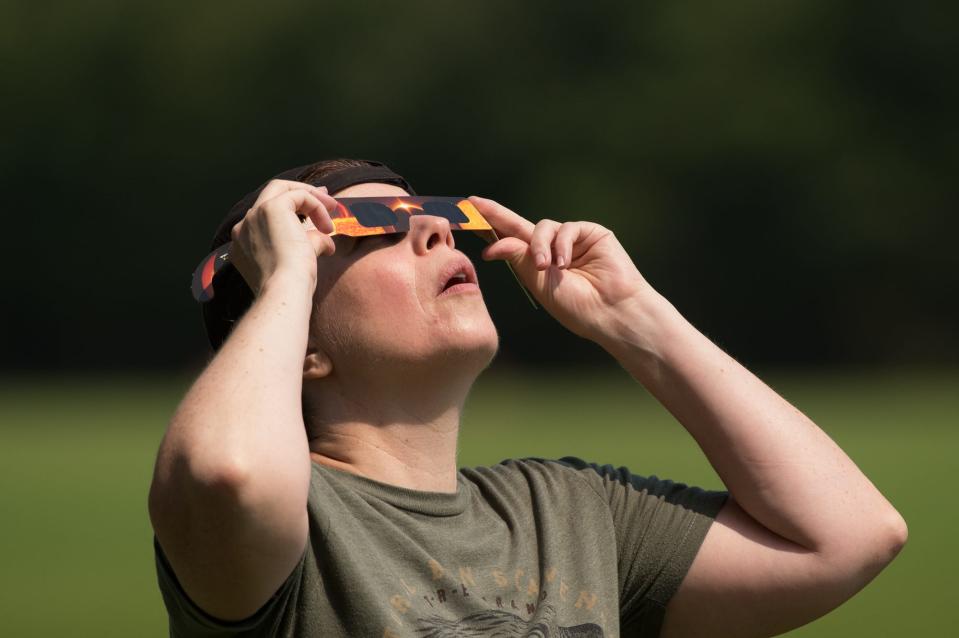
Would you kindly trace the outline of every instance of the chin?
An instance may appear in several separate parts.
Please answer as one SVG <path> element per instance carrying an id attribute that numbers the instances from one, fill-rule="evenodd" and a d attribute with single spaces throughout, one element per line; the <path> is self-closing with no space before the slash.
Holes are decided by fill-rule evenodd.
<path id="1" fill-rule="evenodd" d="M 460 371 L 466 374 L 479 374 L 492 362 L 498 350 L 499 344 L 499 337 L 491 320 L 487 317 L 486 321 L 466 326 L 461 326 L 459 330 L 449 332 L 433 342 L 431 358 L 435 361 L 442 361 L 442 367 L 452 373 Z"/>
<path id="2" fill-rule="evenodd" d="M 448 342 L 444 344 L 446 350 L 452 353 L 457 357 L 472 360 L 481 361 L 484 368 L 494 358 L 499 346 L 499 337 L 494 327 L 490 324 L 483 326 L 476 326 L 470 330 L 451 335 Z"/>
<path id="3" fill-rule="evenodd" d="M 498 335 L 493 329 L 492 334 L 492 338 L 488 338 L 481 343 L 477 343 L 475 348 L 469 352 L 476 357 L 477 362 L 481 363 L 481 366 L 477 372 L 481 371 L 490 365 L 498 351 L 499 343 Z"/>

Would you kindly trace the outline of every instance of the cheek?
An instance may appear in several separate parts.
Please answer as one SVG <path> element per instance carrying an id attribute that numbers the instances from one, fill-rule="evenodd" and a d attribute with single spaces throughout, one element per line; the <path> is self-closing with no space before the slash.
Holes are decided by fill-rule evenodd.
<path id="1" fill-rule="evenodd" d="M 413 273 L 402 265 L 386 259 L 374 259 L 372 255 L 351 264 L 331 279 L 321 282 L 327 291 L 321 302 L 333 309 L 340 316 L 348 315 L 367 318 L 369 314 L 376 316 L 387 314 L 398 314 L 400 310 L 407 311 L 410 306 L 418 307 Z"/>
<path id="2" fill-rule="evenodd" d="M 354 314 L 364 318 L 368 322 L 372 319 L 380 319 L 392 323 L 403 317 L 409 317 L 420 312 L 415 279 L 410 271 L 399 264 L 382 263 L 382 259 L 378 265 L 359 263 L 345 273 L 338 284 L 341 289 L 343 302 Z"/>
<path id="3" fill-rule="evenodd" d="M 345 270 L 333 281 L 322 282 L 325 292 L 317 295 L 316 324 L 331 349 L 342 354 L 356 355 L 362 350 L 384 354 L 391 350 L 407 347 L 415 332 L 412 328 L 423 322 L 423 313 L 417 292 L 415 278 L 412 272 L 397 265 L 364 263 L 360 261 Z"/>

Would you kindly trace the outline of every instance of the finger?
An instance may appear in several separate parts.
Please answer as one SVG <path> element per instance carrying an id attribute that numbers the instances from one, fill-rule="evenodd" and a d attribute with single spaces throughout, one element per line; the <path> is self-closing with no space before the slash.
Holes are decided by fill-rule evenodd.
<path id="1" fill-rule="evenodd" d="M 526 242 L 530 241 L 534 227 L 533 223 L 495 201 L 473 195 L 467 198 L 490 223 L 500 236 L 507 236 L 516 237 Z"/>
<path id="2" fill-rule="evenodd" d="M 255 208 L 265 202 L 275 198 L 285 192 L 296 190 L 306 190 L 312 192 L 315 196 L 328 195 L 327 187 L 324 186 L 318 187 L 301 182 L 290 180 L 271 180 L 263 189 L 258 196 L 253 206 Z"/>
<path id="3" fill-rule="evenodd" d="M 314 186 L 307 184 L 302 185 L 323 203 L 328 212 L 332 212 L 339 204 L 334 197 L 330 195 L 326 186 Z"/>
<path id="4" fill-rule="evenodd" d="M 316 229 L 322 232 L 331 233 L 334 229 L 333 222 L 321 200 L 310 191 L 303 189 L 297 189 L 284 192 L 276 197 L 261 204 L 261 208 L 267 209 L 277 207 L 287 210 L 310 219 Z"/>
<path id="5" fill-rule="evenodd" d="M 561 225 L 553 241 L 553 251 L 557 267 L 562 269 L 568 267 L 572 260 L 573 246 L 576 241 L 581 237 L 585 229 L 583 224 L 576 222 L 568 222 Z"/>
<path id="6" fill-rule="evenodd" d="M 485 247 L 481 254 L 482 258 L 487 261 L 496 260 L 505 260 L 517 265 L 529 256 L 529 245 L 518 238 L 510 237 L 505 237 Z"/>
<path id="7" fill-rule="evenodd" d="M 561 224 L 555 220 L 543 219 L 535 225 L 530 244 L 530 248 L 537 270 L 543 270 L 549 267 L 552 260 L 552 251 L 551 247 L 555 236 Z"/>
<path id="8" fill-rule="evenodd" d="M 291 192 L 297 190 L 305 190 L 315 196 L 323 203 L 327 216 L 331 218 L 330 211 L 334 210 L 338 205 L 335 199 L 330 195 L 326 186 L 316 186 L 302 182 L 287 180 L 272 180 L 261 192 L 257 199 L 254 208 L 286 192 Z M 320 231 L 331 233 L 334 229 L 331 220 L 328 226 L 326 223 L 317 223 L 317 227 Z"/>
<path id="9" fill-rule="evenodd" d="M 507 237 L 498 240 L 484 248 L 481 254 L 482 258 L 487 261 L 496 260 L 505 260 L 510 266 L 514 274 L 525 288 L 530 291 L 541 290 L 543 280 L 548 277 L 548 273 L 539 274 L 533 259 L 533 255 L 527 242 L 515 237 Z"/>
<path id="10" fill-rule="evenodd" d="M 321 204 L 318 208 L 300 212 L 306 212 L 308 218 L 316 229 L 327 234 L 334 232 L 335 226 L 330 215 L 330 211 L 335 209 L 337 205 L 334 199 L 328 196 L 324 198 L 317 198 Z M 324 200 L 332 200 L 331 204 Z"/>
<path id="11" fill-rule="evenodd" d="M 312 193 L 322 204 L 318 211 L 312 212 L 307 212 L 307 216 L 311 219 L 318 230 L 325 233 L 332 233 L 335 229 L 332 219 L 332 212 L 339 205 L 335 198 L 329 195 L 325 186 L 317 188 L 313 187 Z"/>
<path id="12" fill-rule="evenodd" d="M 336 249 L 334 241 L 332 237 L 313 228 L 308 230 L 306 234 L 313 247 L 315 253 L 318 257 L 328 255 L 334 254 Z"/>
<path id="13" fill-rule="evenodd" d="M 330 218 L 329 230 L 324 230 L 320 228 L 323 232 L 333 232 L 334 228 L 332 221 L 332 216 L 339 204 L 336 199 L 327 192 L 325 186 L 318 189 L 321 192 L 314 192 L 317 198 L 322 202 L 328 218 Z"/>

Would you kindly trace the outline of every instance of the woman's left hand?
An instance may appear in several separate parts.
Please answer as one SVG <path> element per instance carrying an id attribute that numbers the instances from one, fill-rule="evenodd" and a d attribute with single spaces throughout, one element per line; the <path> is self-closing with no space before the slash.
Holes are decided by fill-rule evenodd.
<path id="1" fill-rule="evenodd" d="M 493 200 L 472 196 L 468 199 L 490 223 L 500 239 L 486 247 L 482 254 L 484 260 L 507 260 L 535 299 L 563 325 L 576 334 L 601 343 L 611 337 L 617 318 L 631 302 L 642 300 L 644 296 L 658 297 L 658 293 L 646 282 L 612 231 L 596 223 L 584 221 L 564 222 L 544 219 L 535 224 Z"/>

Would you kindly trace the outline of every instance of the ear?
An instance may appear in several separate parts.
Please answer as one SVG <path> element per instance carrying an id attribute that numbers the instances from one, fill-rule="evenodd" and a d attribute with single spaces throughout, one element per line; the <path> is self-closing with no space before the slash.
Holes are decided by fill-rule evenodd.
<path id="1" fill-rule="evenodd" d="M 332 362 L 328 355 L 324 352 L 310 339 L 304 363 L 303 376 L 304 380 L 314 380 L 323 378 L 329 375 L 332 371 L 333 367 Z"/>

